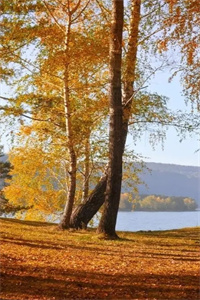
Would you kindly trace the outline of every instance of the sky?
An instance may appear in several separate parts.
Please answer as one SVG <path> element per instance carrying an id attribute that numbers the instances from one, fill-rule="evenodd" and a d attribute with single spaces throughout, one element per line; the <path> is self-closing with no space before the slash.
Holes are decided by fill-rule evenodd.
<path id="1" fill-rule="evenodd" d="M 175 164 L 195 166 L 200 166 L 200 151 L 196 151 L 200 148 L 200 143 L 196 137 L 198 136 L 188 137 L 180 143 L 180 139 L 177 135 L 175 129 L 171 128 L 171 129 L 167 131 L 167 137 L 165 141 L 163 147 L 159 143 L 155 148 L 155 150 L 153 150 L 148 141 L 148 133 L 144 133 L 140 141 L 137 142 L 136 147 L 130 136 L 128 140 L 129 149 L 134 149 L 138 153 L 145 157 L 144 161 L 153 162 L 158 162 L 162 163 Z M 178 77 L 175 77 L 171 83 L 168 82 L 170 75 L 168 71 L 163 72 L 158 72 L 156 76 L 152 80 L 148 87 L 152 92 L 156 92 L 165 96 L 169 97 L 169 108 L 175 110 L 181 110 L 185 111 L 190 112 L 190 105 L 186 106 L 184 99 L 181 92 L 182 91 L 179 79 Z"/>

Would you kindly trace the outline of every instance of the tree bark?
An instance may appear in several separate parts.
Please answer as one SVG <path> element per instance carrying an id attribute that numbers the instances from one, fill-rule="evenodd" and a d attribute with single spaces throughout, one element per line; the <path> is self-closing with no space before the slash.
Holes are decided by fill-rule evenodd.
<path id="1" fill-rule="evenodd" d="M 69 64 L 70 60 L 69 55 L 69 47 L 71 31 L 71 15 L 69 10 L 69 18 L 68 25 L 66 29 L 65 50 L 65 62 L 64 85 L 64 106 L 65 112 L 66 134 L 67 142 L 69 157 L 69 168 L 68 172 L 69 178 L 69 187 L 67 197 L 67 199 L 61 221 L 59 225 L 60 229 L 68 229 L 70 226 L 70 220 L 72 212 L 75 197 L 76 187 L 76 177 L 77 161 L 76 154 L 74 148 L 74 135 L 72 126 L 71 105 L 69 90 Z"/>
<path id="2" fill-rule="evenodd" d="M 123 151 L 124 151 L 128 130 L 128 125 L 132 106 L 134 106 L 134 85 L 135 77 L 136 61 L 137 51 L 138 37 L 140 17 L 141 0 L 133 0 L 131 8 L 131 17 L 129 29 L 129 36 L 128 47 L 125 59 L 125 69 L 123 79 L 124 90 L 123 93 L 123 130 L 122 137 L 123 135 L 122 144 Z M 89 197 L 87 201 L 85 201 L 78 207 L 73 211 L 72 217 L 70 221 L 70 225 L 75 228 L 82 228 L 81 225 L 87 226 L 88 223 L 97 212 L 103 204 L 105 199 L 105 195 L 106 187 L 107 176 L 105 175 L 100 181 L 97 185 L 94 190 Z"/>
<path id="3" fill-rule="evenodd" d="M 122 49 L 123 18 L 123 0 L 112 0 L 112 19 L 111 24 L 110 47 L 110 112 L 109 135 L 109 161 L 104 208 L 98 228 L 98 233 L 103 233 L 105 237 L 116 238 L 117 236 L 115 229 L 120 199 L 122 176 L 122 158 L 123 154 L 122 143 L 122 94 L 121 71 Z"/>
<path id="4" fill-rule="evenodd" d="M 63 229 L 68 229 L 70 226 L 70 220 L 72 213 L 73 206 L 75 197 L 76 185 L 76 156 L 74 151 L 73 148 L 70 154 L 70 167 L 68 171 L 69 175 L 69 188 L 67 196 L 67 200 L 65 205 L 64 210 L 61 221 L 59 225 L 60 228 Z"/>
<path id="5" fill-rule="evenodd" d="M 85 141 L 84 148 L 85 159 L 84 164 L 84 174 L 83 191 L 83 201 L 86 201 L 88 197 L 89 193 L 89 188 L 90 170 L 90 134 L 87 134 Z"/>
<path id="6" fill-rule="evenodd" d="M 70 222 L 70 226 L 71 228 L 80 229 L 86 229 L 89 222 L 93 217 L 102 205 L 104 203 L 105 197 L 106 184 L 107 180 L 107 176 L 105 175 L 106 176 L 102 177 L 98 184 L 97 184 L 95 188 L 87 199 L 81 204 L 75 208 L 72 214 Z"/>

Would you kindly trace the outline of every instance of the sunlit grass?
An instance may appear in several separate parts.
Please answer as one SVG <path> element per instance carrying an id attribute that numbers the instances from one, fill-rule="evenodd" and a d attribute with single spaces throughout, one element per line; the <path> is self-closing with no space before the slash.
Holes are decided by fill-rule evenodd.
<path id="1" fill-rule="evenodd" d="M 70 299 L 176 299 L 184 300 L 199 299 L 199 238 L 200 228 L 190 228 L 179 230 L 134 233 L 126 232 L 119 232 L 120 240 L 112 241 L 100 240 L 93 230 L 80 232 L 72 231 L 58 231 L 56 225 L 46 223 L 1 219 L 1 295 L 1 299 L 15 299 L 19 300 L 32 299 L 55 299 L 59 300 Z"/>

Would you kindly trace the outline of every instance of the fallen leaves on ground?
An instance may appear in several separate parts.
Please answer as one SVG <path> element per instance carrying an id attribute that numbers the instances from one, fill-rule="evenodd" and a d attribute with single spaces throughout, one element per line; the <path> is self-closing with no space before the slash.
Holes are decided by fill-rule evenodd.
<path id="1" fill-rule="evenodd" d="M 193 300 L 199 299 L 199 235 L 200 227 L 168 231 L 146 232 L 138 232 L 134 233 L 122 232 L 118 233 L 121 239 L 112 241 L 106 240 L 100 240 L 94 231 L 58 231 L 56 225 L 47 223 L 13 220 L 15 219 L 1 219 L 1 252 L 0 256 L 1 266 L 1 299 L 30 300 L 42 300 L 89 299 L 165 299 Z"/>

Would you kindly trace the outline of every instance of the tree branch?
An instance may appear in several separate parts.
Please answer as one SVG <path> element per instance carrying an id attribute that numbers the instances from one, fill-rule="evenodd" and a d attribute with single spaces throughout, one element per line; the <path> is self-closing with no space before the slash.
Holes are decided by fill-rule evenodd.
<path id="1" fill-rule="evenodd" d="M 50 15 L 54 20 L 56 24 L 63 33 L 65 33 L 65 31 L 59 23 L 58 21 L 49 7 L 49 6 L 46 2 L 45 0 L 42 0 Z"/>
<path id="2" fill-rule="evenodd" d="M 83 12 L 87 7 L 90 1 L 91 0 L 88 0 L 88 1 L 84 7 L 83 8 L 78 15 L 71 20 L 72 23 L 78 19 Z"/>

